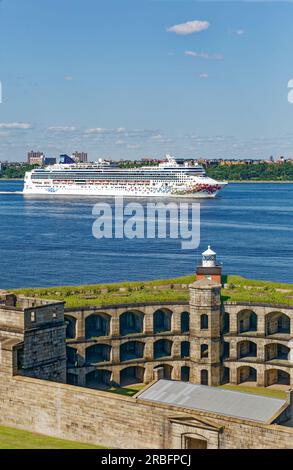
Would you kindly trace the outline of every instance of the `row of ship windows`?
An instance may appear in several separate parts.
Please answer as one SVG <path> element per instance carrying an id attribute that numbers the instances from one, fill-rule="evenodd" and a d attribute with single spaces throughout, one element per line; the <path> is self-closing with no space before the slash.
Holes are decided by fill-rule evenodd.
<path id="1" fill-rule="evenodd" d="M 95 179 L 98 181 L 122 181 L 120 180 L 127 181 L 151 181 L 149 180 L 156 181 L 172 181 L 185 180 L 185 178 L 183 177 L 169 176 L 171 177 L 158 177 L 158 176 L 146 178 L 147 177 L 129 177 L 125 178 L 125 176 L 117 177 L 119 176 L 112 177 L 96 175 L 63 175 L 61 174 L 57 175 L 32 175 L 32 180 L 56 179 L 67 180 L 76 180 L 80 179 L 85 180 Z"/>

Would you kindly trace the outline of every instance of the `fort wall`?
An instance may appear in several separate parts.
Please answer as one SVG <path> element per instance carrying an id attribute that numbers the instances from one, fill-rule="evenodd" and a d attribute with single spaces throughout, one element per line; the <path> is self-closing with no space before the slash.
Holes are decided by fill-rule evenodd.
<path id="1" fill-rule="evenodd" d="M 224 449 L 239 448 L 293 448 L 293 429 L 279 425 L 261 424 L 255 422 L 226 417 L 212 413 L 203 412 L 180 408 L 173 406 L 147 402 L 136 398 L 120 396 L 106 392 L 19 376 L 9 378 L 6 374 L 0 373 L 0 424 L 66 439 L 81 441 L 112 448 L 184 448 L 184 437 L 190 435 L 205 440 L 208 448 L 220 448 Z"/>

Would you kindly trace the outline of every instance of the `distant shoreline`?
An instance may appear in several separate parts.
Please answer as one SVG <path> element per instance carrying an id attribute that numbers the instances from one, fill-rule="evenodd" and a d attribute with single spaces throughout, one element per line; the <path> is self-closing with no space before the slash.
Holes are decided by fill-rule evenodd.
<path id="1" fill-rule="evenodd" d="M 246 184 L 250 183 L 265 184 L 265 183 L 272 184 L 293 184 L 293 180 L 286 180 L 282 181 L 274 180 L 224 180 L 222 181 L 226 181 L 229 183 L 237 183 Z M 0 178 L 0 182 L 3 181 L 24 181 L 24 179 L 22 178 Z"/>
<path id="2" fill-rule="evenodd" d="M 231 183 L 257 183 L 262 184 L 266 183 L 273 184 L 293 184 L 293 181 L 291 180 L 277 181 L 279 180 L 229 180 L 226 182 Z"/>

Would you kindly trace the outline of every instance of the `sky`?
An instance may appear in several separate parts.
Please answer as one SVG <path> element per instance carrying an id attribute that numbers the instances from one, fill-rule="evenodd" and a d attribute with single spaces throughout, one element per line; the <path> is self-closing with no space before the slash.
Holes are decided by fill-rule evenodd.
<path id="1" fill-rule="evenodd" d="M 206 158 L 267 158 L 271 156 L 293 157 L 293 106 L 288 99 L 288 82 L 293 79 L 293 27 L 293 2 L 271 1 L 256 1 L 128 0 L 0 0 L 0 78 L 2 86 L 2 101 L 0 105 L 0 160 L 25 160 L 27 152 L 32 149 L 42 151 L 48 156 L 58 156 L 61 152 L 70 154 L 75 150 L 88 152 L 91 161 L 101 158 L 123 158 L 162 157 L 166 152 L 181 157 Z"/>

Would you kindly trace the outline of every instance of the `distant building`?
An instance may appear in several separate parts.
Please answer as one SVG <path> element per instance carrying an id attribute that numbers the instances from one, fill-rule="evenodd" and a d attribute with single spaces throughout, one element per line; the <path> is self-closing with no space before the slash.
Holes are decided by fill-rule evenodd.
<path id="1" fill-rule="evenodd" d="M 32 150 L 33 151 L 28 152 L 27 156 L 27 160 L 28 164 L 33 165 L 43 165 L 45 156 L 44 155 L 43 153 L 38 151 L 36 152 Z"/>
<path id="2" fill-rule="evenodd" d="M 45 157 L 43 162 L 44 166 L 47 166 L 56 164 L 56 158 L 54 157 Z"/>
<path id="3" fill-rule="evenodd" d="M 71 156 L 72 159 L 77 163 L 87 163 L 88 159 L 88 154 L 84 152 L 79 152 L 75 151 Z"/>

